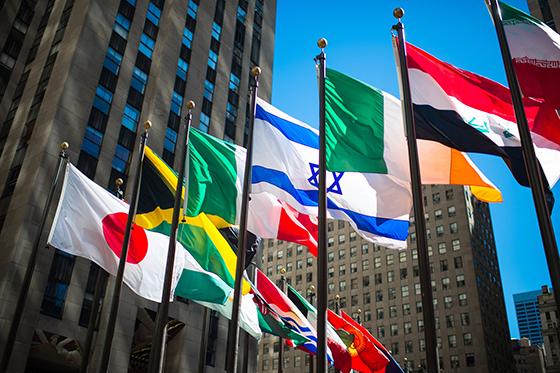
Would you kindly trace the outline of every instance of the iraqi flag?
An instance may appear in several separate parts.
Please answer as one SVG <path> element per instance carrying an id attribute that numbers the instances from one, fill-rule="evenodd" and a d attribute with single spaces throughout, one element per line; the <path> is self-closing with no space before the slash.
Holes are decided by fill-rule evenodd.
<path id="1" fill-rule="evenodd" d="M 542 109 L 536 117 L 530 130 L 559 145 L 560 142 L 560 35 L 551 28 L 541 21 L 503 2 L 499 2 L 502 20 L 506 34 L 515 70 L 523 95 L 541 101 Z"/>
<path id="2" fill-rule="evenodd" d="M 128 215 L 129 205 L 116 197 L 89 179 L 70 163 L 67 168 L 62 193 L 48 241 L 49 245 L 65 252 L 91 260 L 112 275 L 116 275 L 121 253 L 123 238 Z M 149 300 L 161 302 L 169 237 L 163 234 L 145 229 L 133 223 L 123 281 L 136 293 Z M 188 280 L 191 291 L 185 296 L 195 300 L 224 303 L 231 290 L 219 277 L 202 269 L 187 251 L 178 242 L 173 273 L 173 291 L 180 277 Z"/>
<path id="3" fill-rule="evenodd" d="M 488 154 L 502 157 L 510 169 L 514 177 L 521 185 L 528 186 L 528 180 L 525 171 L 520 141 L 509 89 L 498 83 L 473 73 L 461 69 L 439 60 L 420 49 L 407 43 L 407 58 L 413 104 L 418 138 L 439 142 L 449 147 L 462 151 Z M 560 176 L 560 146 L 533 129 L 531 133 L 537 157 L 550 187 L 556 183 Z M 524 106 L 531 129 L 536 118 L 543 109 L 541 103 L 525 97 Z"/>

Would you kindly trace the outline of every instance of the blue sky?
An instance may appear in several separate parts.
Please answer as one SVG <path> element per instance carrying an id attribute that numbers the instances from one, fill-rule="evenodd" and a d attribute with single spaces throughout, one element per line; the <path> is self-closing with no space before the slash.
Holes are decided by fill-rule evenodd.
<path id="1" fill-rule="evenodd" d="M 390 29 L 395 20 L 391 13 L 397 5 L 405 9 L 404 23 L 406 28 L 407 40 L 441 59 L 460 67 L 480 74 L 505 84 L 506 80 L 495 32 L 483 0 L 378 1 L 366 0 L 341 2 L 329 0 L 317 1 L 278 0 L 273 81 L 273 104 L 292 115 L 315 126 L 318 119 L 318 97 L 313 57 L 319 52 L 315 42 L 321 37 L 328 38 L 327 65 L 398 96 L 398 85 L 390 38 Z M 518 185 L 500 159 L 482 155 L 472 155 L 475 162 L 503 192 L 504 203 L 491 205 L 492 217 L 511 335 L 517 338 L 518 332 L 511 294 L 538 289 L 550 281 L 530 190 Z M 558 203 L 553 214 L 553 225 L 560 235 L 560 186 L 553 189 Z M 510 4 L 527 12 L 526 0 L 509 0 Z"/>

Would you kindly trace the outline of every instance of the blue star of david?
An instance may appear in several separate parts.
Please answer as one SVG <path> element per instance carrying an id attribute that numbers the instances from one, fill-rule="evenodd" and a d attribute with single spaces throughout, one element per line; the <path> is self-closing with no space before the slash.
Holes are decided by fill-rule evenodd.
<path id="1" fill-rule="evenodd" d="M 331 192 L 333 193 L 342 195 L 342 191 L 339 182 L 344 174 L 344 172 L 331 172 L 334 180 L 331 185 L 327 189 L 327 193 Z M 307 179 L 311 185 L 318 188 L 319 187 L 319 183 L 318 179 L 319 175 L 319 164 L 309 163 L 312 175 Z"/>

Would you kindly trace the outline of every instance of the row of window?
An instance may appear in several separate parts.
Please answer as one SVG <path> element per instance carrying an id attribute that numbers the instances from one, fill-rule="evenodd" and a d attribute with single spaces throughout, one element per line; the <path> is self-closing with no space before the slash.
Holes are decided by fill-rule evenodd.
<path id="1" fill-rule="evenodd" d="M 112 168 L 109 187 L 113 191 L 115 187 L 113 181 L 119 177 L 126 181 L 129 172 L 129 168 L 136 139 L 136 134 L 144 99 L 145 89 L 146 88 L 151 67 L 153 53 L 159 30 L 159 25 L 162 9 L 164 5 L 164 0 L 151 0 L 148 5 L 142 33 L 140 39 L 139 43 L 126 103 L 124 108 L 118 140 L 112 162 Z"/>
<path id="2" fill-rule="evenodd" d="M 37 30 L 31 47 L 28 53 L 24 69 L 13 95 L 9 110 L 0 130 L 0 156 L 2 155 L 6 142 L 8 136 L 18 110 L 20 101 L 24 91 L 31 69 L 29 66 L 34 59 L 50 17 L 54 4 L 54 0 L 49 0 L 46 7 Z M 6 198 L 2 198 L 0 205 L 0 232 L 7 217 L 7 210 L 9 206 L 10 195 L 7 195 Z M 19 170 L 16 168 L 11 170 L 8 176 L 11 182 L 15 188 L 15 183 Z"/>
<path id="3" fill-rule="evenodd" d="M 114 94 L 116 87 L 132 21 L 135 13 L 135 0 L 121 0 L 113 26 L 112 32 L 97 87 L 84 136 L 78 161 L 78 168 L 89 177 L 93 179 L 95 175 L 98 160 L 108 120 Z M 125 114 L 129 128 L 135 128 L 134 124 L 138 119 L 139 113 L 129 107 L 125 107 Z M 133 80 L 142 75 L 135 69 L 133 73 Z"/>
<path id="4" fill-rule="evenodd" d="M 30 24 L 34 15 L 34 9 L 37 1 L 22 1 L 19 8 L 12 26 L 0 55 L 0 100 L 2 99 L 8 84 L 12 72 L 21 50 Z"/>
<path id="5" fill-rule="evenodd" d="M 174 162 L 178 133 L 180 128 L 182 108 L 186 86 L 188 70 L 190 62 L 192 43 L 196 26 L 196 20 L 198 9 L 198 0 L 190 0 L 187 7 L 185 24 L 181 43 L 180 52 L 177 63 L 177 67 L 174 86 L 172 92 L 171 103 L 163 149 L 162 157 L 168 165 L 173 166 Z"/>

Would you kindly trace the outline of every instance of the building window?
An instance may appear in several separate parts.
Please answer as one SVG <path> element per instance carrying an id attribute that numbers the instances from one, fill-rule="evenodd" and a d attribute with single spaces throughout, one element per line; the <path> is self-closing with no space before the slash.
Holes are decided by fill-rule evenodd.
<path id="1" fill-rule="evenodd" d="M 436 193 L 432 194 L 432 200 L 434 204 L 438 204 L 440 201 L 440 195 L 439 193 Z"/>
<path id="2" fill-rule="evenodd" d="M 395 306 L 390 306 L 389 309 L 389 318 L 393 318 L 397 317 L 397 307 Z"/>
<path id="3" fill-rule="evenodd" d="M 454 265 L 456 269 L 464 268 L 463 267 L 463 261 L 461 256 L 454 258 Z"/>
<path id="4" fill-rule="evenodd" d="M 470 324 L 470 318 L 469 313 L 461 313 L 461 325 L 464 326 L 469 326 Z"/>
<path id="5" fill-rule="evenodd" d="M 444 277 L 446 278 L 442 278 L 441 283 L 442 281 L 442 290 L 448 290 L 450 286 L 450 281 L 449 277 Z"/>
<path id="6" fill-rule="evenodd" d="M 362 280 L 363 286 L 364 287 L 368 287 L 370 283 L 370 279 L 369 275 L 365 275 L 367 276 L 364 276 Z"/>
<path id="7" fill-rule="evenodd" d="M 449 206 L 448 209 L 448 217 L 452 217 L 456 216 L 456 210 L 455 206 Z"/>
<path id="8" fill-rule="evenodd" d="M 440 225 L 436 227 L 436 233 L 438 237 L 440 237 L 444 235 L 444 229 L 443 225 Z"/>
<path id="9" fill-rule="evenodd" d="M 374 260 L 374 268 L 380 268 L 381 266 L 381 257 L 375 257 Z"/>
<path id="10" fill-rule="evenodd" d="M 464 333 L 463 336 L 463 342 L 465 346 L 473 345 L 472 344 L 472 334 L 470 333 Z"/>
<path id="11" fill-rule="evenodd" d="M 457 355 L 451 355 L 450 358 L 450 362 L 451 368 L 456 368 L 460 367 L 459 358 L 459 356 Z"/>
<path id="12" fill-rule="evenodd" d="M 338 252 L 338 256 L 339 260 L 342 259 L 346 258 L 345 257 L 345 251 L 344 249 L 340 249 Z"/>
<path id="13" fill-rule="evenodd" d="M 395 277 L 394 275 L 394 271 L 388 271 L 387 274 L 387 281 L 388 283 L 393 282 Z"/>
<path id="14" fill-rule="evenodd" d="M 434 215 L 436 220 L 438 220 L 442 219 L 443 213 L 442 215 L 442 211 L 441 209 L 437 209 L 436 211 L 435 209 Z"/>
<path id="15" fill-rule="evenodd" d="M 362 270 L 364 271 L 368 271 L 369 269 L 369 260 L 367 259 L 363 260 L 362 261 Z"/>
<path id="16" fill-rule="evenodd" d="M 452 240 L 452 247 L 453 251 L 457 251 L 460 250 L 460 241 L 459 239 L 456 239 Z"/>
<path id="17" fill-rule="evenodd" d="M 409 296 L 409 289 L 408 285 L 403 285 L 405 286 L 401 286 L 401 293 L 403 298 Z"/>
<path id="18" fill-rule="evenodd" d="M 346 267 L 344 264 L 339 266 L 339 275 L 341 276 L 345 275 L 346 271 Z"/>
<path id="19" fill-rule="evenodd" d="M 454 193 L 453 189 L 448 189 L 448 191 L 447 189 L 445 193 L 446 195 L 446 200 L 452 200 L 454 197 Z"/>
<path id="20" fill-rule="evenodd" d="M 466 362 L 466 366 L 471 367 L 475 366 L 475 357 L 474 353 L 466 353 L 465 356 Z"/>
<path id="21" fill-rule="evenodd" d="M 459 303 L 460 306 L 466 306 L 467 304 L 467 297 L 466 293 L 462 293 L 458 295 Z"/>
<path id="22" fill-rule="evenodd" d="M 391 324 L 390 327 L 390 335 L 393 336 L 397 336 L 398 334 L 398 325 L 396 324 Z M 394 351 L 391 352 L 395 353 Z"/>
<path id="23" fill-rule="evenodd" d="M 465 285 L 465 280 L 464 275 L 457 275 L 456 278 L 456 286 L 459 287 L 464 287 Z"/>
<path id="24" fill-rule="evenodd" d="M 70 283 L 74 265 L 75 257 L 59 250 L 56 250 L 53 258 L 41 307 L 41 313 L 53 317 L 61 319 L 63 314 L 66 296 Z"/>
<path id="25" fill-rule="evenodd" d="M 361 247 L 362 253 L 362 255 L 365 255 L 369 253 L 369 246 L 366 242 L 364 245 L 363 243 Z"/>
<path id="26" fill-rule="evenodd" d="M 386 257 L 386 263 L 387 265 L 391 265 L 394 264 L 394 255 L 392 254 L 388 254 Z"/>
<path id="27" fill-rule="evenodd" d="M 449 227 L 450 229 L 450 233 L 457 233 L 458 231 L 458 226 L 456 222 L 452 222 L 454 223 L 450 223 Z"/>
<path id="28" fill-rule="evenodd" d="M 404 251 L 399 252 L 399 262 L 402 263 L 406 262 L 406 251 L 402 250 Z"/>

